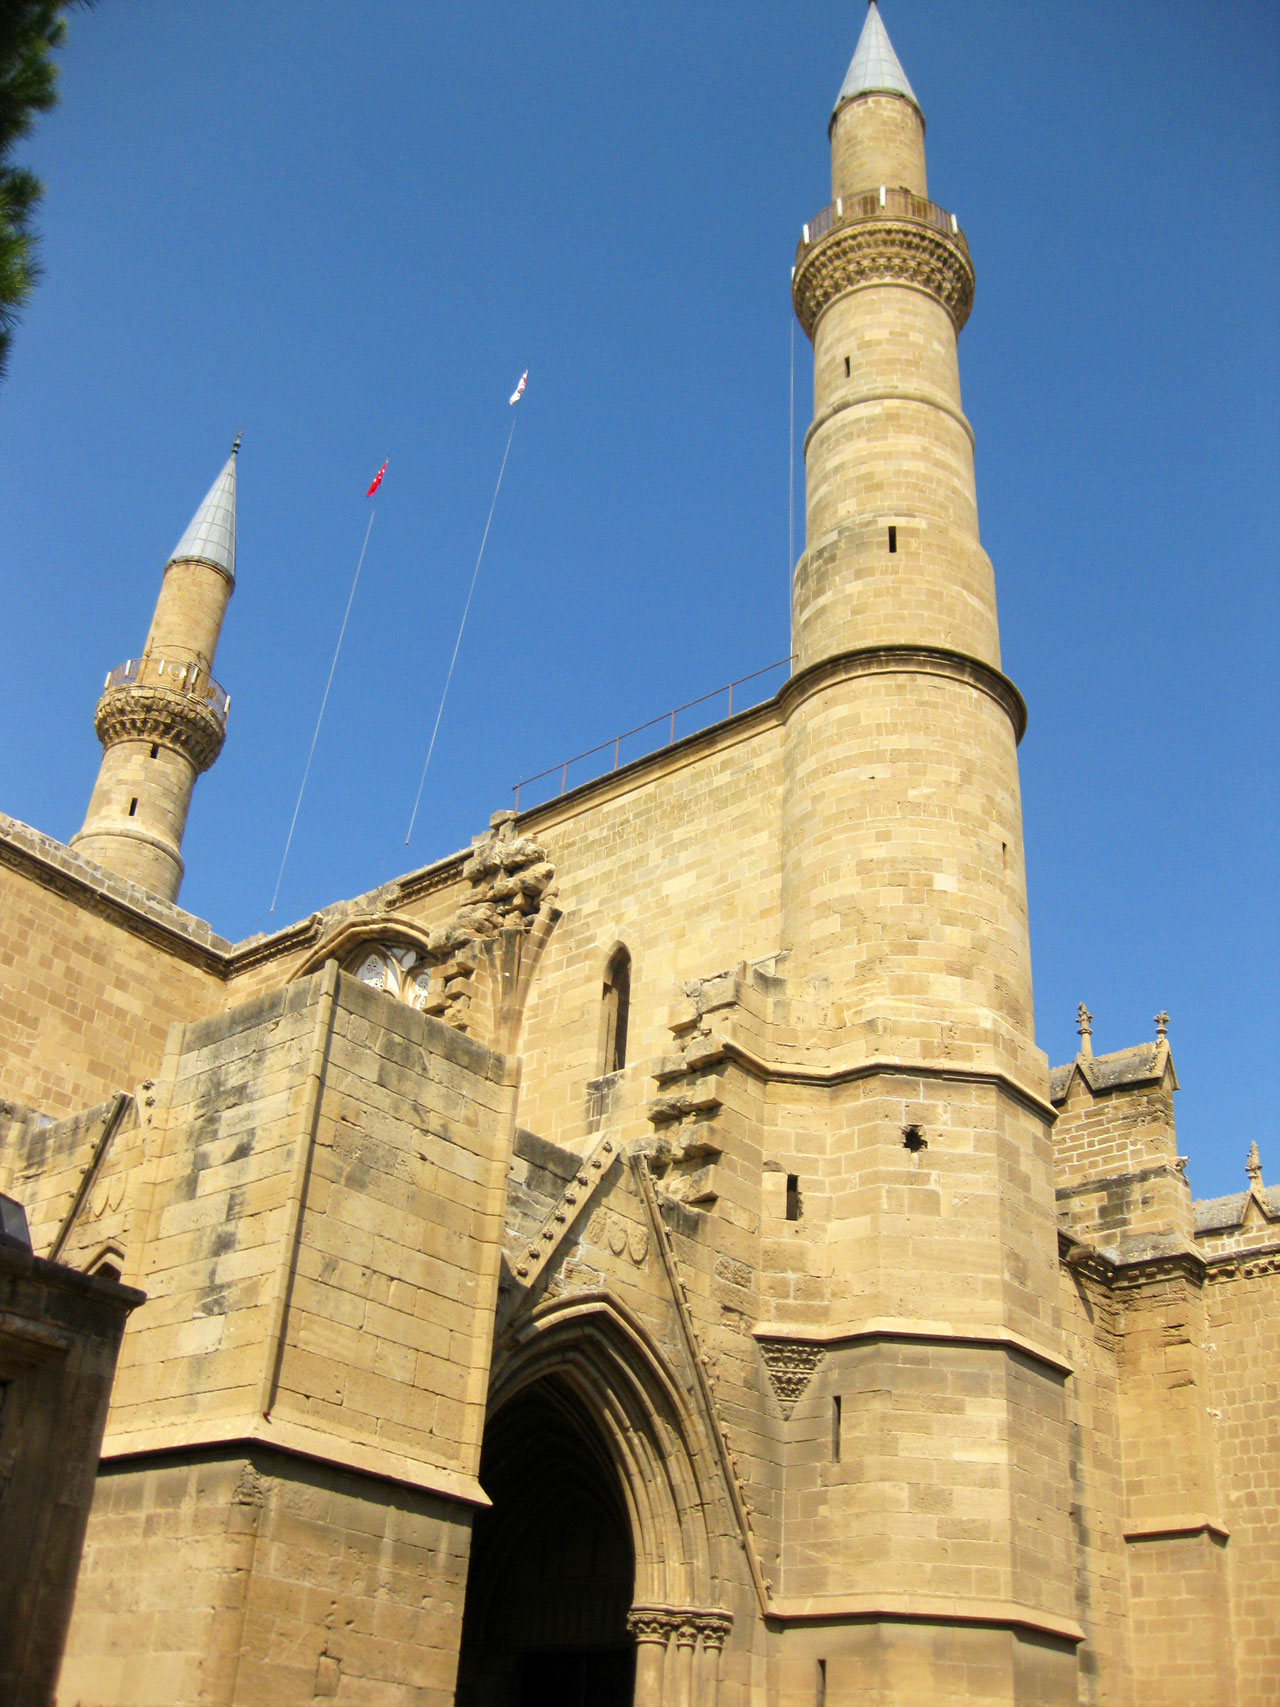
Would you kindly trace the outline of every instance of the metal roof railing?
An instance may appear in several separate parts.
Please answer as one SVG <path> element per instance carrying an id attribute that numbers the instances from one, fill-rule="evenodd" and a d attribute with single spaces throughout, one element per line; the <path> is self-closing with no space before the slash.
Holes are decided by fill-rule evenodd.
<path id="1" fill-rule="evenodd" d="M 185 663 L 156 656 L 145 656 L 138 659 L 131 659 L 111 671 L 106 678 L 103 691 L 140 685 L 158 687 L 193 698 L 205 705 L 225 724 L 229 707 L 229 695 L 209 674 L 193 663 Z"/>
<path id="2" fill-rule="evenodd" d="M 621 743 L 665 723 L 668 732 L 666 741 L 650 752 L 672 744 L 676 741 L 676 716 L 717 698 L 721 695 L 727 695 L 726 717 L 733 717 L 733 690 L 790 664 L 794 658 L 793 654 L 695 698 L 612 738 L 518 782 L 513 788 L 515 809 L 519 813 L 521 790 L 559 773 L 560 785 L 556 797 L 563 796 L 567 789 L 567 772 L 570 767 L 600 754 L 612 751 L 612 762 L 607 771 L 603 765 L 587 777 L 575 781 L 574 786 L 619 769 Z"/>
<path id="3" fill-rule="evenodd" d="M 907 218 L 930 226 L 955 239 L 967 251 L 967 245 L 954 214 L 906 189 L 881 187 L 849 197 L 839 198 L 815 215 L 803 228 L 797 258 L 835 227 L 878 218 Z"/>

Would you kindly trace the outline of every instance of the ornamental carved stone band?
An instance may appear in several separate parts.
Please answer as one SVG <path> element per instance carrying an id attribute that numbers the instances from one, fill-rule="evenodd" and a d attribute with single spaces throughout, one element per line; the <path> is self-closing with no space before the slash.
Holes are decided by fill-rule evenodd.
<path id="1" fill-rule="evenodd" d="M 667 1645 L 673 1637 L 677 1646 L 696 1647 L 700 1639 L 705 1650 L 720 1652 L 732 1629 L 732 1616 L 723 1610 L 701 1611 L 694 1609 L 683 1610 L 670 1607 L 636 1606 L 628 1612 L 626 1622 L 628 1633 L 638 1642 L 654 1642 Z"/>
<path id="2" fill-rule="evenodd" d="M 225 724 L 215 710 L 190 694 L 150 685 L 131 685 L 107 688 L 100 699 L 95 714 L 95 730 L 104 748 L 126 740 L 150 741 L 174 749 L 188 759 L 199 774 L 209 768 L 217 758 L 225 737 Z"/>
<path id="3" fill-rule="evenodd" d="M 823 1347 L 812 1343 L 786 1340 L 761 1340 L 760 1350 L 774 1392 L 785 1418 L 790 1418 L 795 1405 L 804 1393 L 824 1354 Z"/>
<path id="4" fill-rule="evenodd" d="M 838 227 L 812 247 L 796 269 L 793 284 L 794 308 L 806 333 L 812 338 L 819 317 L 832 300 L 857 286 L 878 283 L 909 284 L 928 291 L 947 309 L 959 333 L 969 316 L 974 297 L 975 275 L 967 255 L 958 242 L 929 226 L 905 220 L 876 219 Z"/>

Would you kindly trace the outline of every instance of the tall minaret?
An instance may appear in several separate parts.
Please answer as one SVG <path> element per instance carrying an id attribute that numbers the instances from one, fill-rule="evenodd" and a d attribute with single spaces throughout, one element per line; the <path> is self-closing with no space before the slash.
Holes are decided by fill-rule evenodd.
<path id="1" fill-rule="evenodd" d="M 826 1039 L 822 1098 L 804 1118 L 822 1138 L 810 1200 L 814 1225 L 794 1232 L 809 1272 L 824 1274 L 823 1381 L 835 1411 L 800 1454 L 823 1497 L 799 1495 L 783 1526 L 805 1542 L 793 1589 L 816 1608 L 861 1608 L 862 1685 L 879 1700 L 933 1700 L 939 1674 L 983 1668 L 982 1701 L 1075 1701 L 1065 1396 L 1046 1059 L 1035 1047 L 1017 756 L 1026 708 L 1001 669 L 993 570 L 979 540 L 972 431 L 962 409 L 956 346 L 975 294 L 969 248 L 953 216 L 927 199 L 923 114 L 873 1 L 831 119 L 832 204 L 805 226 L 793 277 L 794 308 L 814 347 L 815 415 L 806 439 L 806 547 L 793 572 L 794 675 L 785 693 L 782 926 L 788 983 Z"/>
<path id="2" fill-rule="evenodd" d="M 142 655 L 111 671 L 96 710 L 95 728 L 104 748 L 103 758 L 83 827 L 70 843 L 85 857 L 167 900 L 176 899 L 184 871 L 180 850 L 195 779 L 216 760 L 224 739 L 228 698 L 210 674 L 227 603 L 234 587 L 237 438 L 227 461 L 168 560 L 150 631 Z"/>

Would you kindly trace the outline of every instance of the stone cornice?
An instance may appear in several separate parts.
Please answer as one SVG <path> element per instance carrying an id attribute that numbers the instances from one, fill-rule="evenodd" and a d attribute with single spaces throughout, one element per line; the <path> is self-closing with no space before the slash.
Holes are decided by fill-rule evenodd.
<path id="1" fill-rule="evenodd" d="M 76 854 L 73 850 L 18 821 L 0 814 L 0 864 L 96 915 L 208 972 L 221 973 L 233 945 L 216 935 L 206 923 Z"/>
<path id="2" fill-rule="evenodd" d="M 872 218 L 834 227 L 805 254 L 796 268 L 791 288 L 796 314 L 810 339 L 822 314 L 831 303 L 849 291 L 866 285 L 895 284 L 920 289 L 935 298 L 947 311 L 959 333 L 967 320 L 974 299 L 975 273 L 965 249 L 957 239 L 927 224 L 904 218 Z"/>
<path id="3" fill-rule="evenodd" d="M 1027 726 L 1027 706 L 1015 684 L 999 670 L 966 654 L 941 648 L 894 644 L 857 649 L 817 661 L 792 676 L 780 690 L 776 700 L 785 721 L 805 699 L 837 682 L 868 674 L 907 673 L 932 674 L 967 683 L 985 693 L 1007 713 L 1013 725 L 1016 740 L 1020 743 Z"/>
<path id="4" fill-rule="evenodd" d="M 1059 1258 L 1070 1270 L 1112 1291 L 1135 1291 L 1179 1277 L 1195 1286 L 1280 1273 L 1280 1241 L 1251 1249 L 1206 1253 L 1189 1247 L 1128 1259 L 1086 1243 L 1064 1228 L 1058 1228 Z"/>
<path id="5" fill-rule="evenodd" d="M 809 1323 L 756 1322 L 750 1332 L 760 1343 L 783 1342 L 796 1345 L 807 1344 L 826 1349 L 842 1344 L 852 1344 L 876 1339 L 942 1343 L 961 1343 L 1016 1352 L 1064 1377 L 1074 1374 L 1074 1367 L 1062 1355 L 1002 1325 L 961 1324 L 892 1318 L 873 1318 L 860 1321 Z"/>
<path id="6" fill-rule="evenodd" d="M 1085 1631 L 1075 1620 L 1021 1602 L 893 1592 L 859 1594 L 839 1594 L 779 1598 L 772 1602 L 768 1616 L 781 1622 L 843 1621 L 851 1619 L 1024 1628 L 1072 1643 L 1085 1640 Z"/>
<path id="7" fill-rule="evenodd" d="M 1230 1537 L 1230 1531 L 1220 1519 L 1204 1513 L 1181 1513 L 1137 1525 L 1127 1525 L 1123 1531 L 1123 1539 L 1129 1543 L 1192 1537 L 1205 1534 L 1215 1541 L 1225 1543 Z"/>
<path id="8" fill-rule="evenodd" d="M 476 1508 L 492 1505 L 475 1477 L 451 1468 L 428 1465 L 378 1446 L 311 1428 L 303 1424 L 251 1415 L 204 1419 L 191 1418 L 125 1433 L 108 1433 L 102 1447 L 101 1462 L 114 1465 L 217 1448 L 234 1451 L 266 1446 L 287 1454 L 337 1466 L 352 1473 L 402 1485 Z"/>
<path id="9" fill-rule="evenodd" d="M 939 395 L 906 390 L 878 390 L 840 396 L 814 418 L 806 432 L 802 444 L 802 456 L 807 459 L 810 442 L 823 426 L 844 411 L 871 403 L 888 402 L 907 402 L 935 409 L 951 418 L 964 432 L 972 448 L 976 448 L 976 440 L 972 427 L 963 413 L 947 400 Z"/>
<path id="10" fill-rule="evenodd" d="M 877 1057 L 842 1066 L 824 1067 L 766 1061 L 730 1038 L 717 1038 L 715 1048 L 700 1057 L 695 1070 L 683 1062 L 661 1067 L 652 1075 L 659 1084 L 675 1081 L 691 1071 L 701 1071 L 727 1061 L 763 1083 L 800 1085 L 817 1088 L 829 1088 L 876 1076 L 924 1078 L 970 1084 L 986 1084 L 1002 1090 L 1051 1126 L 1059 1115 L 1046 1099 L 1002 1070 L 923 1062 L 917 1059 Z"/>

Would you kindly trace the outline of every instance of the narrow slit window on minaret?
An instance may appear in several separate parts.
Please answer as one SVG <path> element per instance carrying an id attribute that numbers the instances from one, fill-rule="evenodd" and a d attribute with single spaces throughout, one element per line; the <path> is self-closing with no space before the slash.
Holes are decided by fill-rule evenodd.
<path id="1" fill-rule="evenodd" d="M 842 1403 L 840 1395 L 834 1395 L 832 1401 L 832 1432 L 831 1449 L 833 1462 L 839 1463 L 841 1459 L 841 1421 Z"/>
<path id="2" fill-rule="evenodd" d="M 851 377 L 851 358 L 847 355 L 844 359 L 845 378 Z"/>
<path id="3" fill-rule="evenodd" d="M 158 744 L 153 743 L 150 748 L 150 758 L 153 760 L 157 758 L 159 750 Z"/>
<path id="4" fill-rule="evenodd" d="M 826 1707 L 827 1692 L 826 1660 L 819 1657 L 816 1663 L 817 1669 L 816 1707 Z"/>
<path id="5" fill-rule="evenodd" d="M 133 797 L 130 802 L 128 813 L 130 817 L 136 816 L 138 801 L 137 797 Z"/>
<path id="6" fill-rule="evenodd" d="M 801 1197 L 799 1186 L 799 1176 L 794 1174 L 787 1174 L 786 1181 L 785 1218 L 789 1221 L 798 1221 L 801 1217 L 802 1210 Z"/>
<path id="7" fill-rule="evenodd" d="M 896 553 L 897 549 L 897 527 L 891 524 L 888 528 L 888 549 L 890 553 Z"/>

